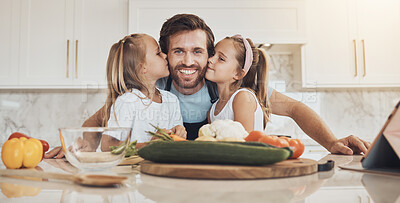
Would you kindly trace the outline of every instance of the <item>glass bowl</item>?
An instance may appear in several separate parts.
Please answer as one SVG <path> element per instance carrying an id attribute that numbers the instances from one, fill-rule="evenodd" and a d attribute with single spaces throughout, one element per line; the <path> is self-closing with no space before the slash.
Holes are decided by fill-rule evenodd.
<path id="1" fill-rule="evenodd" d="M 65 153 L 65 157 L 72 165 L 83 171 L 96 171 L 108 169 L 116 165 L 122 161 L 124 157 L 131 138 L 131 128 L 115 128 L 93 127 L 83 127 L 81 128 L 60 128 L 59 131 L 61 144 Z M 112 151 L 110 150 L 115 148 L 119 148 L 116 150 Z"/>

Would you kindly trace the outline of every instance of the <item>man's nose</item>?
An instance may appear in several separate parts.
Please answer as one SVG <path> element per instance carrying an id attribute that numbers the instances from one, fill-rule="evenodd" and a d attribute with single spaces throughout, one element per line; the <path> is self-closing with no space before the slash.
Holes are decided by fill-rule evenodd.
<path id="1" fill-rule="evenodd" d="M 193 65 L 194 63 L 193 57 L 191 53 L 186 53 L 184 58 L 183 63 L 184 65 L 189 66 Z"/>

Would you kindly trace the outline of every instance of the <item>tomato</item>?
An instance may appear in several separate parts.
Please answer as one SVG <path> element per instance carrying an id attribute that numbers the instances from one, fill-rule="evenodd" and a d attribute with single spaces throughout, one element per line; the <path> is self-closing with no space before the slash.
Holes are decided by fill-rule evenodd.
<path id="1" fill-rule="evenodd" d="M 276 142 L 276 139 L 271 136 L 269 136 L 265 135 L 261 137 L 258 141 L 259 142 L 265 143 L 271 145 L 275 146 Z"/>
<path id="2" fill-rule="evenodd" d="M 290 139 L 289 142 L 290 147 L 293 151 L 293 153 L 292 157 L 289 158 L 295 159 L 301 156 L 303 153 L 305 149 L 305 147 L 303 143 L 298 139 Z"/>
<path id="3" fill-rule="evenodd" d="M 289 144 L 286 140 L 278 138 L 277 136 L 271 136 L 265 135 L 263 136 L 257 141 L 272 145 L 278 147 L 288 147 L 289 145 Z"/>
<path id="4" fill-rule="evenodd" d="M 286 139 L 280 138 L 278 137 L 276 142 L 279 147 L 289 147 L 289 143 Z"/>
<path id="5" fill-rule="evenodd" d="M 30 138 L 30 137 L 22 133 L 17 132 L 13 132 L 15 133 L 12 133 L 8 139 L 9 140 L 13 138 L 17 138 L 24 137 L 28 139 Z"/>
<path id="6" fill-rule="evenodd" d="M 259 131 L 251 131 L 247 137 L 245 139 L 246 142 L 255 141 L 259 141 L 260 138 L 266 135 L 263 132 Z"/>
<path id="7" fill-rule="evenodd" d="M 43 152 L 47 152 L 49 150 L 49 146 L 48 142 L 47 142 L 43 140 L 39 140 L 42 144 L 43 148 Z"/>

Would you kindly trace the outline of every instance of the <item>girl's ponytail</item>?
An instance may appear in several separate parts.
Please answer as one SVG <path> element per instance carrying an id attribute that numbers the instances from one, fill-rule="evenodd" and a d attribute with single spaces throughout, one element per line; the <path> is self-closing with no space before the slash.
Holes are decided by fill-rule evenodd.
<path id="1" fill-rule="evenodd" d="M 263 110 L 264 118 L 264 126 L 265 128 L 267 122 L 270 120 L 269 117 L 271 113 L 270 104 L 268 96 L 268 75 L 269 71 L 268 62 L 268 56 L 263 49 L 257 48 L 256 49 L 256 50 L 259 54 L 258 62 L 256 66 L 256 76 L 254 79 L 258 80 L 257 81 L 253 80 L 256 82 L 254 90 L 258 100 Z"/>
<path id="2" fill-rule="evenodd" d="M 253 57 L 252 65 L 245 75 L 242 80 L 239 80 L 231 84 L 235 87 L 239 87 L 246 88 L 254 92 L 261 107 L 264 115 L 264 121 L 263 126 L 265 127 L 267 122 L 270 120 L 269 117 L 271 113 L 270 104 L 268 96 L 268 76 L 269 68 L 268 66 L 269 58 L 263 49 L 256 48 L 251 40 L 247 38 L 246 40 L 248 41 L 252 49 Z M 241 72 L 244 65 L 245 54 L 245 50 L 242 39 L 231 37 L 226 37 L 229 39 L 233 39 L 235 43 L 235 47 L 238 52 L 237 56 L 236 56 L 239 63 L 238 70 L 239 74 Z"/>

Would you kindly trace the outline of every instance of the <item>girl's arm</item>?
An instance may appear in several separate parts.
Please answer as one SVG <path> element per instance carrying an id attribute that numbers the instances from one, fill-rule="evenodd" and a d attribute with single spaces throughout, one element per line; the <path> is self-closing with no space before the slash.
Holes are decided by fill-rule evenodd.
<path id="1" fill-rule="evenodd" d="M 105 152 L 107 151 L 111 151 L 110 148 L 110 146 L 118 146 L 122 144 L 124 142 L 122 141 L 121 141 L 111 136 L 104 134 L 103 133 L 101 140 L 101 151 Z"/>
<path id="2" fill-rule="evenodd" d="M 247 132 L 250 132 L 254 130 L 254 114 L 256 110 L 257 106 L 257 102 L 253 95 L 250 92 L 246 91 L 239 91 L 241 92 L 237 93 L 233 101 L 232 108 L 233 106 L 234 117 L 234 121 L 237 121 L 241 123 Z"/>
<path id="3" fill-rule="evenodd" d="M 183 121 L 180 109 L 179 101 L 176 96 L 173 96 L 170 103 L 170 118 L 172 128 L 169 131 L 181 137 L 186 139 L 187 135 L 187 133 L 185 128 L 183 125 Z"/>

